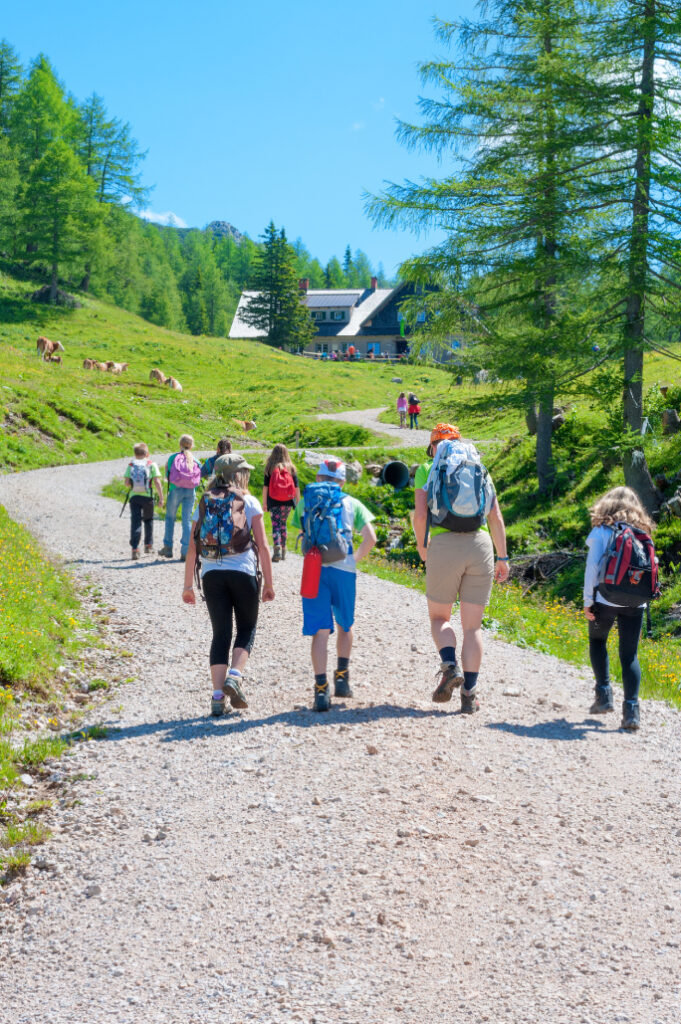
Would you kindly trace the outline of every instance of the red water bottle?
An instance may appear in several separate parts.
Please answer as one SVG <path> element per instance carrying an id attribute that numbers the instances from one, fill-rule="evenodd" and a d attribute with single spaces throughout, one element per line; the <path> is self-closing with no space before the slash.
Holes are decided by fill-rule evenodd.
<path id="1" fill-rule="evenodd" d="M 322 564 L 321 550 L 315 546 L 306 553 L 304 557 L 300 591 L 301 597 L 315 599 L 318 595 Z"/>

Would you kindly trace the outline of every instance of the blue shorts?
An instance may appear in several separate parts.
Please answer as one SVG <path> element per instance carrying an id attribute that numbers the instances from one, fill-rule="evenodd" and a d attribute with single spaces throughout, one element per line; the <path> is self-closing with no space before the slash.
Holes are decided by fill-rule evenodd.
<path id="1" fill-rule="evenodd" d="M 319 630 L 327 629 L 334 633 L 334 619 L 343 630 L 349 631 L 354 622 L 356 586 L 356 574 L 328 566 L 322 566 L 319 590 L 317 598 L 303 598 L 303 636 L 314 636 Z"/>

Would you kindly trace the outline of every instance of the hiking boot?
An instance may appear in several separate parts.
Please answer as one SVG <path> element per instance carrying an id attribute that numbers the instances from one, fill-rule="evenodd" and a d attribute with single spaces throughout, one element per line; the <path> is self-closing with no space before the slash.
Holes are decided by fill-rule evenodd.
<path id="1" fill-rule="evenodd" d="M 173 553 L 172 549 L 164 544 L 158 551 L 157 553 L 162 556 L 168 558 L 173 558 Z"/>
<path id="2" fill-rule="evenodd" d="M 336 697 L 345 698 L 349 698 L 353 696 L 353 693 L 349 683 L 349 669 L 342 670 L 334 670 L 334 693 Z"/>
<path id="3" fill-rule="evenodd" d="M 454 689 L 462 686 L 464 682 L 463 674 L 456 663 L 446 663 L 442 662 L 440 669 L 442 674 L 438 685 L 432 695 L 432 701 L 442 703 L 450 701 Z"/>
<path id="4" fill-rule="evenodd" d="M 225 696 L 223 695 L 221 699 L 211 698 L 211 717 L 221 717 L 225 712 Z"/>
<path id="5" fill-rule="evenodd" d="M 313 710 L 317 712 L 324 712 L 330 710 L 330 699 L 329 686 L 328 681 L 321 685 L 315 683 L 314 694 L 314 701 Z"/>
<path id="6" fill-rule="evenodd" d="M 621 729 L 629 731 L 637 731 L 640 727 L 640 712 L 638 702 L 623 701 L 623 711 L 621 725 Z"/>
<path id="7" fill-rule="evenodd" d="M 464 688 L 461 689 L 461 714 L 473 714 L 479 711 L 480 706 L 476 694 L 477 687 L 474 687 L 471 691 Z"/>
<path id="8" fill-rule="evenodd" d="M 286 556 L 286 546 L 285 544 L 281 546 L 281 561 L 285 560 Z"/>
<path id="9" fill-rule="evenodd" d="M 274 562 L 279 562 L 281 559 L 281 546 L 276 544 L 275 543 L 273 551 L 272 560 Z"/>
<path id="10" fill-rule="evenodd" d="M 132 560 L 139 560 L 140 558 L 140 553 L 139 549 L 132 549 L 131 556 Z"/>
<path id="11" fill-rule="evenodd" d="M 145 544 L 144 549 L 144 553 L 147 554 L 152 554 L 153 552 L 153 544 Z"/>
<path id="12" fill-rule="evenodd" d="M 232 675 L 228 675 L 223 688 L 226 696 L 229 696 L 232 707 L 240 709 L 248 708 L 248 704 L 245 696 L 241 688 L 239 678 Z"/>
<path id="13" fill-rule="evenodd" d="M 591 714 L 603 714 L 614 711 L 613 694 L 610 686 L 595 686 L 595 699 L 589 710 Z"/>

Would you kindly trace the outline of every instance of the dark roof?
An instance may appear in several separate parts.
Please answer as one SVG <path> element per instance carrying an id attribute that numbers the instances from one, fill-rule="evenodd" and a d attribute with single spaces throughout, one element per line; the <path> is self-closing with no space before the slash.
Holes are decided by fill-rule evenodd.
<path id="1" fill-rule="evenodd" d="M 362 289 L 352 291 L 313 291 L 306 294 L 305 299 L 307 306 L 312 309 L 319 308 L 342 307 L 346 308 L 354 306 L 362 294 Z"/>

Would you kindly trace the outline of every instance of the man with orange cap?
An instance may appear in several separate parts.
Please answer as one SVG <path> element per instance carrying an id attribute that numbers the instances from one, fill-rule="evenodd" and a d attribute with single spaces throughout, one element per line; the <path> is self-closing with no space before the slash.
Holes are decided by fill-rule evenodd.
<path id="1" fill-rule="evenodd" d="M 490 596 L 493 581 L 502 582 L 508 578 L 508 561 L 504 521 L 489 477 L 480 465 L 487 492 L 485 514 L 456 521 L 455 515 L 447 526 L 430 525 L 431 512 L 428 502 L 428 481 L 438 446 L 442 441 L 461 441 L 461 458 L 474 466 L 479 464 L 479 456 L 473 445 L 462 441 L 459 429 L 454 424 L 440 423 L 432 430 L 427 451 L 430 460 L 419 467 L 415 477 L 415 501 L 414 528 L 419 554 L 426 564 L 426 593 L 433 640 L 441 656 L 440 680 L 432 696 L 433 701 L 440 703 L 450 701 L 455 688 L 461 687 L 461 711 L 470 714 L 478 710 L 477 681 L 482 658 L 482 617 Z M 460 666 L 456 652 L 456 636 L 451 621 L 452 608 L 458 598 L 463 636 Z M 498 553 L 495 566 L 493 545 Z"/>

